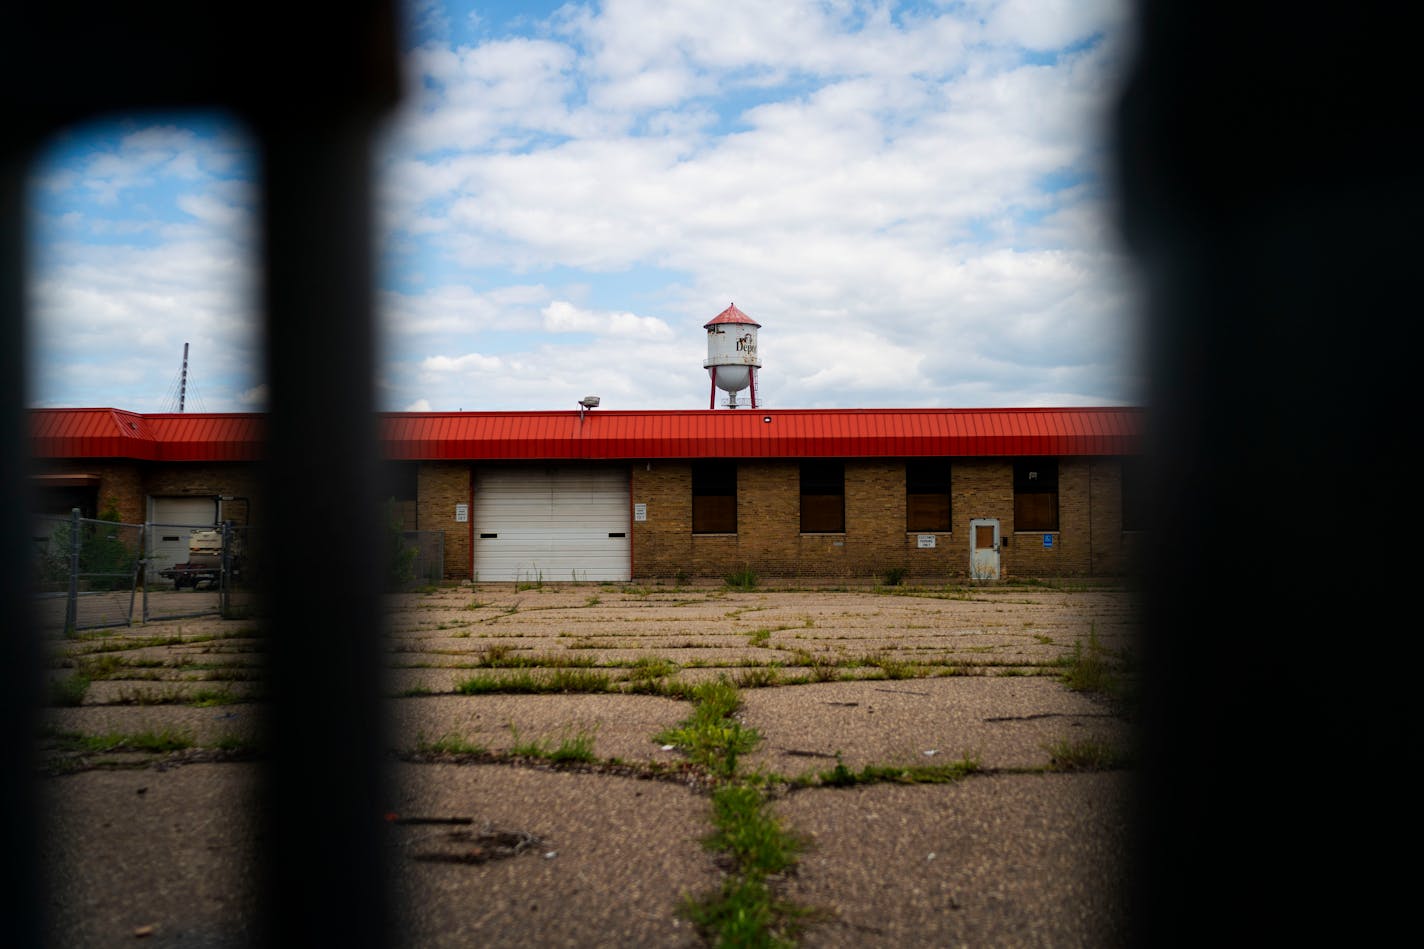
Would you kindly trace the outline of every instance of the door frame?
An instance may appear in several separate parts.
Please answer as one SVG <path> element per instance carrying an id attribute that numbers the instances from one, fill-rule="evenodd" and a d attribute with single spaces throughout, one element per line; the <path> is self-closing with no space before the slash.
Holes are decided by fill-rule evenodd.
<path id="1" fill-rule="evenodd" d="M 997 580 L 1002 577 L 1000 552 L 1002 543 L 1001 522 L 996 518 L 975 518 L 970 521 L 969 537 L 970 577 L 976 580 Z M 979 530 L 986 527 L 992 529 L 992 545 L 986 548 L 979 546 Z"/>

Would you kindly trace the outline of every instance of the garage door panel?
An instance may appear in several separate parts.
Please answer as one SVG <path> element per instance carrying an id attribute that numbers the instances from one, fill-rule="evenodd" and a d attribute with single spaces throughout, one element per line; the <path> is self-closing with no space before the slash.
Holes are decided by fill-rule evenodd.
<path id="1" fill-rule="evenodd" d="M 631 555 L 628 506 L 628 475 L 625 468 L 543 467 L 532 468 L 493 468 L 477 472 L 474 512 L 476 574 L 480 580 L 511 581 L 627 580 L 630 576 Z"/>
<path id="2" fill-rule="evenodd" d="M 149 519 L 152 529 L 147 532 L 148 538 L 146 543 L 148 559 L 163 569 L 188 560 L 190 535 L 194 528 L 211 528 L 216 525 L 217 501 L 212 497 L 172 497 L 152 496 L 149 505 Z"/>

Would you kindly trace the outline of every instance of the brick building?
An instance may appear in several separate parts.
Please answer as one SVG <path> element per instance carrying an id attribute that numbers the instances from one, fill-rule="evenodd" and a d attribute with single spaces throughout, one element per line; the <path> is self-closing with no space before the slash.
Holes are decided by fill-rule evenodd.
<path id="1" fill-rule="evenodd" d="M 1047 408 L 1039 409 L 943 409 L 393 413 L 381 416 L 387 495 L 405 529 L 443 532 L 446 579 L 592 581 L 664 577 L 719 577 L 746 567 L 765 577 L 873 578 L 893 569 L 916 581 L 969 577 L 1116 576 L 1129 570 L 1135 540 L 1145 526 L 1137 497 L 1141 411 L 1133 408 Z M 58 514 L 78 505 L 86 515 L 110 506 L 126 522 L 263 522 L 252 470 L 262 448 L 262 416 L 247 414 L 142 415 L 111 409 L 45 409 L 32 412 L 40 509 Z"/>

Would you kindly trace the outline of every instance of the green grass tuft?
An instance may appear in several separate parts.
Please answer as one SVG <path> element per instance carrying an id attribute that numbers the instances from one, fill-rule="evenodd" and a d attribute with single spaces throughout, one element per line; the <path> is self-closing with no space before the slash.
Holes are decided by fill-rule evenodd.
<path id="1" fill-rule="evenodd" d="M 1073 741 L 1059 741 L 1046 746 L 1051 758 L 1048 770 L 1059 772 L 1076 772 L 1113 770 L 1131 765 L 1130 756 L 1120 752 L 1110 744 L 1089 739 Z"/>
<path id="2" fill-rule="evenodd" d="M 469 741 L 455 733 L 448 733 L 437 739 L 429 740 L 422 735 L 417 742 L 416 749 L 418 753 L 428 754 L 470 755 L 479 756 L 487 754 L 488 749 L 478 743 Z"/>
<path id="3" fill-rule="evenodd" d="M 75 673 L 67 677 L 49 680 L 49 695 L 50 705 L 58 707 L 76 707 L 81 706 L 91 684 L 89 677 L 81 673 Z"/>
<path id="4" fill-rule="evenodd" d="M 455 684 L 455 692 L 468 695 L 491 694 L 597 693 L 610 691 L 610 677 L 605 673 L 583 668 L 560 668 L 547 671 L 515 673 L 511 675 L 493 675 L 482 673 Z"/>
<path id="5" fill-rule="evenodd" d="M 724 578 L 725 584 L 730 588 L 738 590 L 749 591 L 757 587 L 759 580 L 758 576 L 754 570 L 747 565 L 740 569 L 727 574 Z"/>

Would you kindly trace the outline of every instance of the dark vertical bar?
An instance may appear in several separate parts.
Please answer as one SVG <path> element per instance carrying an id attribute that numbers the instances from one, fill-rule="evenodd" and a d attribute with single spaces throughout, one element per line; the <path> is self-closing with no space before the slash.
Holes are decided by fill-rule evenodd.
<path id="1" fill-rule="evenodd" d="M 79 508 L 72 508 L 70 515 L 70 548 L 68 560 L 68 581 L 66 601 L 65 635 L 73 635 L 78 629 L 78 581 L 82 540 L 80 519 L 81 513 Z"/>
<path id="2" fill-rule="evenodd" d="M 1305 12 L 1298 5 L 1143 2 L 1137 60 L 1114 126 L 1123 231 L 1147 282 L 1148 455 L 1153 499 L 1142 648 L 1144 729 L 1136 854 L 1136 942 L 1142 946 L 1236 944 L 1380 945 L 1413 923 L 1413 877 L 1392 868 L 1413 839 L 1417 801 L 1407 763 L 1419 741 L 1412 684 L 1419 652 L 1412 578 L 1396 586 L 1396 570 L 1418 561 L 1411 529 L 1416 483 L 1418 347 L 1401 343 L 1418 332 L 1419 225 L 1424 195 L 1417 141 L 1419 110 L 1411 33 L 1376 6 L 1361 4 Z"/>
<path id="3" fill-rule="evenodd" d="M 272 393 L 262 521 L 284 537 L 269 546 L 268 623 L 272 725 L 265 736 L 272 756 L 266 779 L 265 891 L 269 945 L 383 946 L 389 943 L 386 883 L 379 834 L 387 803 L 382 784 L 382 731 L 379 648 L 381 574 L 378 564 L 377 442 L 373 398 L 374 360 L 372 319 L 369 124 L 356 118 L 307 115 L 303 124 L 262 129 L 265 207 L 263 220 L 268 382 Z"/>
<path id="4" fill-rule="evenodd" d="M 27 540 L 33 529 L 29 499 L 30 440 L 26 408 L 24 288 L 25 276 L 25 192 L 28 154 L 8 147 L 0 149 L 0 499 L 0 586 L 0 724 L 0 857 L 5 869 L 0 885 L 0 915 L 4 930 L 0 940 L 17 947 L 41 944 L 43 903 L 37 834 L 38 820 L 35 735 L 39 720 L 41 669 L 37 630 L 32 613 L 31 567 Z"/>

